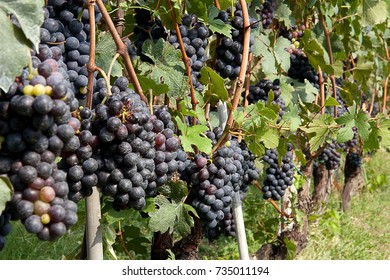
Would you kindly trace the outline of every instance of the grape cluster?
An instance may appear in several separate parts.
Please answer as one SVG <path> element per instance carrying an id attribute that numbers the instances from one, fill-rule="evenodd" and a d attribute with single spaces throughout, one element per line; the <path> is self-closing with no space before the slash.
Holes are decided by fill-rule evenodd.
<path id="1" fill-rule="evenodd" d="M 245 144 L 238 143 L 236 139 L 230 139 L 228 146 L 224 146 L 218 149 L 211 159 L 201 154 L 194 155 L 194 160 L 190 162 L 182 174 L 182 179 L 192 186 L 191 190 L 193 197 L 192 206 L 196 209 L 200 216 L 203 224 L 203 232 L 208 239 L 213 240 L 219 236 L 222 228 L 227 230 L 231 230 L 229 222 L 225 222 L 225 215 L 231 213 L 231 204 L 234 193 L 242 190 L 244 193 L 251 182 L 259 177 L 259 171 L 254 164 L 254 156 L 246 149 L 241 149 Z M 216 128 L 206 134 L 214 143 L 222 134 L 222 129 Z"/>
<path id="2" fill-rule="evenodd" d="M 346 157 L 346 161 L 348 162 L 351 167 L 357 168 L 361 166 L 362 164 L 362 159 L 358 152 L 349 152 Z"/>
<path id="3" fill-rule="evenodd" d="M 276 2 L 273 0 L 265 0 L 260 9 L 261 20 L 263 28 L 266 29 L 270 27 L 272 25 L 275 14 L 275 10 Z"/>
<path id="4" fill-rule="evenodd" d="M 287 152 L 285 156 L 283 156 L 281 165 L 279 167 L 278 160 L 278 153 L 276 149 L 269 149 L 263 157 L 264 162 L 270 166 L 266 170 L 266 176 L 263 185 L 262 189 L 263 193 L 263 198 L 267 199 L 271 198 L 275 200 L 280 200 L 284 195 L 287 188 L 293 184 L 294 174 L 292 158 L 292 145 L 288 144 L 287 148 Z"/>
<path id="5" fill-rule="evenodd" d="M 221 36 L 221 44 L 216 49 L 216 55 L 215 70 L 224 78 L 229 78 L 231 81 L 238 77 L 241 69 L 242 55 L 244 34 L 243 31 L 243 20 L 241 4 L 237 3 L 235 9 L 232 19 L 229 18 L 232 12 L 232 8 L 230 7 L 226 10 L 221 10 L 217 18 L 220 19 L 227 24 L 231 25 L 233 28 L 231 32 L 232 38 Z M 258 27 L 258 23 L 255 18 L 250 18 L 251 29 L 254 29 Z M 252 34 L 250 37 L 250 52 L 254 42 L 254 38 Z"/>
<path id="6" fill-rule="evenodd" d="M 4 210 L 0 215 L 0 252 L 3 248 L 4 249 L 6 242 L 5 237 L 11 232 L 12 228 L 10 221 L 11 219 L 11 214 Z"/>
<path id="7" fill-rule="evenodd" d="M 304 32 L 306 28 L 304 24 L 302 24 L 298 26 L 293 26 L 289 28 L 288 28 L 283 25 L 282 24 L 279 28 L 280 35 L 285 38 L 289 40 L 294 44 L 295 42 L 299 42 L 299 40 L 302 36 L 303 38 L 303 32 Z M 297 49 L 299 46 L 294 45 Z"/>
<path id="8" fill-rule="evenodd" d="M 140 99 L 139 95 L 127 87 L 129 83 L 126 78 L 122 77 L 117 80 L 112 88 L 112 94 L 104 104 L 97 105 L 94 110 L 94 119 L 91 130 L 93 135 L 97 135 L 98 140 L 100 144 L 98 152 L 95 158 L 97 164 L 93 161 L 93 168 L 89 172 L 96 169 L 96 172 L 91 173 L 91 178 L 101 189 L 104 195 L 113 198 L 113 207 L 118 210 L 123 209 L 132 208 L 140 210 L 145 206 L 145 195 L 154 193 L 157 186 L 156 181 L 158 176 L 154 161 L 156 155 L 156 151 L 154 147 L 156 135 L 149 110 L 145 103 Z"/>
<path id="9" fill-rule="evenodd" d="M 319 81 L 319 77 L 318 74 L 310 64 L 308 58 L 306 57 L 301 49 L 296 49 L 290 55 L 290 60 L 291 64 L 289 69 L 288 72 L 288 76 L 294 79 L 296 79 L 300 82 L 304 82 L 306 78 L 315 88 L 320 89 Z"/>
<path id="10" fill-rule="evenodd" d="M 185 14 L 182 19 L 182 23 L 179 27 L 182 39 L 187 56 L 191 59 L 191 72 L 194 88 L 200 92 L 203 92 L 204 87 L 199 81 L 200 76 L 200 72 L 204 65 L 207 58 L 206 49 L 208 45 L 208 38 L 211 34 L 211 33 L 207 26 L 203 23 L 199 22 L 197 16 L 191 14 Z M 175 48 L 179 49 L 179 44 L 176 32 L 176 30 L 172 30 L 169 35 L 168 40 Z"/>
<path id="11" fill-rule="evenodd" d="M 347 153 L 347 157 L 346 159 L 352 167 L 360 167 L 362 163 L 362 159 L 360 155 L 359 138 L 358 132 L 358 128 L 357 127 L 353 127 L 353 131 L 354 135 L 353 138 L 345 143 L 344 149 Z"/>
<path id="12" fill-rule="evenodd" d="M 274 96 L 273 103 L 279 106 L 280 109 L 279 112 L 280 119 L 284 115 L 286 107 L 281 95 L 280 80 L 276 79 L 273 81 L 266 79 L 262 79 L 255 85 L 250 85 L 249 92 L 247 99 L 249 104 L 254 104 L 260 101 L 267 102 L 269 94 L 272 89 Z"/>
<path id="13" fill-rule="evenodd" d="M 340 165 L 341 155 L 337 150 L 339 146 L 336 142 L 337 141 L 332 141 L 332 143 L 328 144 L 318 158 L 318 162 L 325 164 L 326 168 L 329 170 L 334 170 L 338 169 Z"/>
<path id="14" fill-rule="evenodd" d="M 89 13 L 84 1 L 76 0 L 71 0 L 67 1 L 61 0 L 48 1 L 48 5 L 44 9 L 45 18 L 40 33 L 40 43 L 38 57 L 47 56 L 60 61 L 66 65 L 68 75 L 74 91 L 79 99 L 85 98 L 87 84 L 88 82 L 88 72 L 86 66 L 89 60 L 89 48 L 90 34 Z M 97 6 L 95 5 L 95 20 L 98 24 L 102 16 Z"/>
<path id="15" fill-rule="evenodd" d="M 176 172 L 182 172 L 185 168 L 185 164 L 187 160 L 187 154 L 180 148 L 180 140 L 174 133 L 175 126 L 171 119 L 171 115 L 166 107 L 164 106 L 156 109 L 152 118 L 153 130 L 156 133 L 155 142 L 156 155 L 154 159 L 155 165 L 155 170 L 157 175 L 156 184 L 157 187 L 161 186 L 168 182 Z M 148 195 L 155 195 L 152 193 Z"/>
<path id="16" fill-rule="evenodd" d="M 66 180 L 66 174 L 57 169 L 55 159 L 65 151 L 70 151 L 77 147 L 77 141 L 74 137 L 74 119 L 71 115 L 71 106 L 75 102 L 74 94 L 68 83 L 58 71 L 59 67 L 57 61 L 48 58 L 38 65 L 38 69 L 33 70 L 39 74 L 32 76 L 30 80 L 26 79 L 26 74 L 22 75 L 6 94 L 1 94 L 0 103 L 1 129 L 0 133 L 3 143 L 0 155 L 0 173 L 7 173 L 15 191 L 11 203 L 11 207 L 16 214 L 16 219 L 21 219 L 28 232 L 35 233 L 41 240 L 52 240 L 65 234 L 66 230 L 77 222 L 77 206 L 68 201 L 67 197 L 69 190 Z"/>

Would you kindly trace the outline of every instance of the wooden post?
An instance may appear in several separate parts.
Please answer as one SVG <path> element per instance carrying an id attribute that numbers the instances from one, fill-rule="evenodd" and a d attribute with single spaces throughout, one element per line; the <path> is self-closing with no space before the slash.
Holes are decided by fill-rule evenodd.
<path id="1" fill-rule="evenodd" d="M 86 198 L 86 230 L 87 260 L 103 260 L 103 251 L 102 230 L 100 225 L 101 215 L 100 199 L 99 194 L 97 187 L 93 187 L 93 191 L 92 195 Z"/>

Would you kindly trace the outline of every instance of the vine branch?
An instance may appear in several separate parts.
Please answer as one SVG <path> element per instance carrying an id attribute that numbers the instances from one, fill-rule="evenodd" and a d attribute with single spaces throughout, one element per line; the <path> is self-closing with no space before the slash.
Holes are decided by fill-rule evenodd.
<path id="1" fill-rule="evenodd" d="M 249 16 L 246 1 L 244 0 L 240 0 L 242 10 L 243 22 L 243 28 L 244 32 L 243 37 L 243 44 L 242 59 L 240 71 L 238 78 L 236 79 L 237 83 L 234 94 L 228 118 L 224 132 L 223 136 L 219 140 L 213 148 L 214 153 L 217 149 L 225 144 L 227 140 L 228 132 L 233 126 L 234 121 L 233 116 L 234 111 L 237 109 L 245 82 L 245 79 L 249 57 L 250 33 L 251 33 Z"/>
<path id="2" fill-rule="evenodd" d="M 119 35 L 115 26 L 102 0 L 96 0 L 96 4 L 97 4 L 109 31 L 117 47 L 117 51 L 121 56 L 126 69 L 129 75 L 130 80 L 133 85 L 135 90 L 140 96 L 143 101 L 148 104 L 148 100 L 143 93 L 142 88 L 137 77 L 129 55 L 126 44 L 122 41 L 120 35 Z"/>
<path id="3" fill-rule="evenodd" d="M 328 53 L 330 65 L 334 64 L 332 47 L 331 42 L 330 36 L 330 32 L 327 27 L 325 21 L 323 13 L 322 14 L 321 4 L 319 1 L 318 4 L 319 19 L 323 28 L 324 32 L 324 36 L 325 36 Z M 332 84 L 333 96 L 337 101 L 337 94 L 336 83 L 335 78 L 333 73 L 332 75 L 330 75 L 331 82 Z M 334 106 L 334 117 L 337 117 L 337 106 Z"/>
<path id="4" fill-rule="evenodd" d="M 176 34 L 180 48 L 182 55 L 182 59 L 185 65 L 186 71 L 187 74 L 190 87 L 192 108 L 195 112 L 198 102 L 197 99 L 196 101 L 194 86 L 192 80 L 190 61 L 191 61 L 188 57 L 186 53 L 185 47 L 183 42 L 179 26 L 173 6 L 171 0 L 168 0 L 167 3 L 175 26 Z M 193 121 L 194 126 L 196 123 L 196 119 L 194 116 Z"/>

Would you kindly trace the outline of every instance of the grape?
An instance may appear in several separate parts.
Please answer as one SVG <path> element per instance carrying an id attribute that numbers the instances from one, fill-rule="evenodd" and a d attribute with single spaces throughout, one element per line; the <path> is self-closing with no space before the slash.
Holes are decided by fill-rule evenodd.
<path id="1" fill-rule="evenodd" d="M 221 38 L 221 43 L 216 49 L 216 55 L 217 59 L 215 63 L 215 70 L 224 78 L 229 78 L 231 81 L 237 78 L 240 72 L 243 43 L 243 26 L 242 9 L 240 3 L 237 3 L 235 12 L 233 17 L 231 21 L 229 21 L 229 14 L 231 11 L 231 7 L 226 11 L 221 10 L 216 18 L 223 20 L 222 21 L 226 24 L 232 25 L 232 39 L 225 36 L 219 35 Z M 256 20 L 250 17 L 250 22 L 252 22 L 251 29 L 254 29 L 258 27 Z M 251 38 L 250 43 L 250 49 L 253 44 L 253 38 Z"/>
<path id="2" fill-rule="evenodd" d="M 234 138 L 229 141 L 229 145 L 219 148 L 215 154 L 211 159 L 199 154 L 194 156 L 194 161 L 189 163 L 181 176 L 187 183 L 192 185 L 191 194 L 194 198 L 192 205 L 199 213 L 203 226 L 203 232 L 208 239 L 212 240 L 218 237 L 223 230 L 224 226 L 222 222 L 226 213 L 230 212 L 232 197 L 235 191 L 246 192 L 248 185 L 259 177 L 259 172 L 254 163 L 254 157 L 247 149 L 244 142 L 240 143 Z M 222 135 L 222 130 L 218 128 L 205 134 L 216 143 Z"/>
<path id="3" fill-rule="evenodd" d="M 43 229 L 43 225 L 41 221 L 41 217 L 37 215 L 31 215 L 25 220 L 24 224 L 27 231 L 34 234 L 38 233 Z"/>
<path id="4" fill-rule="evenodd" d="M 262 159 L 270 166 L 266 170 L 266 177 L 263 184 L 263 198 L 267 199 L 271 198 L 275 200 L 279 200 L 283 197 L 288 186 L 292 185 L 294 176 L 292 160 L 292 145 L 287 143 L 287 151 L 286 155 L 282 157 L 282 162 L 280 167 L 278 161 L 278 153 L 276 149 L 268 149 Z"/>
<path id="5" fill-rule="evenodd" d="M 274 15 L 275 17 L 275 11 L 276 1 L 270 0 L 265 0 L 262 5 L 262 8 L 260 9 L 261 19 L 263 27 L 263 29 L 265 29 L 269 28 L 273 21 Z"/>

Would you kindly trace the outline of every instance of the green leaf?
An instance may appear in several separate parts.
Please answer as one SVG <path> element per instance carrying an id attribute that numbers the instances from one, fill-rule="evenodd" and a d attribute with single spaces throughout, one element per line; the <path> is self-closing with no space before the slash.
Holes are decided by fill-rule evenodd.
<path id="1" fill-rule="evenodd" d="M 335 98 L 331 97 L 328 97 L 325 102 L 325 107 L 332 106 L 338 106 L 340 105 Z"/>
<path id="2" fill-rule="evenodd" d="M 285 237 L 283 240 L 287 249 L 287 254 L 286 259 L 288 260 L 292 260 L 294 259 L 296 255 L 297 247 L 296 243 L 294 241 L 289 239 L 290 238 Z"/>
<path id="3" fill-rule="evenodd" d="M 223 102 L 227 100 L 228 98 L 228 92 L 226 88 L 224 83 L 224 79 L 220 76 L 211 68 L 207 66 L 202 68 L 200 82 L 205 85 L 208 85 L 207 88 L 206 92 L 204 93 L 205 97 L 205 100 L 209 100 L 209 103 L 214 104 L 216 104 L 219 100 Z"/>
<path id="4" fill-rule="evenodd" d="M 0 175 L 0 216 L 5 207 L 7 202 L 11 200 L 11 197 L 13 193 L 13 187 L 8 177 L 4 175 Z"/>
<path id="5" fill-rule="evenodd" d="M 182 55 L 180 51 L 176 49 L 170 44 L 162 39 L 160 39 L 155 43 L 151 40 L 146 40 L 143 45 L 143 53 L 153 61 L 153 64 L 145 63 L 140 65 L 141 74 L 150 78 L 156 82 L 156 84 L 165 84 L 169 87 L 168 96 L 175 99 L 185 97 L 185 90 L 189 88 L 188 77 L 184 76 L 185 70 L 182 60 Z"/>
<path id="6" fill-rule="evenodd" d="M 131 244 L 128 249 L 133 251 L 137 254 L 144 255 L 146 255 L 150 246 L 151 241 L 143 236 L 143 233 L 142 233 L 140 228 L 136 226 L 132 225 L 128 226 L 122 227 L 122 236 L 126 242 L 126 243 Z"/>
<path id="7" fill-rule="evenodd" d="M 287 106 L 291 103 L 292 99 L 292 94 L 294 90 L 294 87 L 290 85 L 290 84 L 286 82 L 282 82 L 281 87 L 280 85 L 281 91 L 281 96 L 283 100 L 284 101 L 286 106 Z"/>
<path id="8" fill-rule="evenodd" d="M 370 25 L 374 25 L 382 22 L 386 20 L 387 16 L 388 8 L 385 2 L 381 0 L 364 0 L 362 4 L 362 8 L 361 12 L 362 18 L 362 22 L 364 26 Z"/>
<path id="9" fill-rule="evenodd" d="M 44 5 L 44 1 L 30 0 L 2 0 L 0 3 L 0 10 L 2 10 L 8 15 L 13 14 L 17 18 L 21 28 L 26 38 L 32 42 L 35 49 L 38 50 L 38 46 L 40 42 L 40 28 L 44 20 L 44 15 L 42 10 Z M 1 13 L 0 14 L 2 18 L 3 16 L 3 20 L 7 20 L 9 18 Z M 1 37 L 2 41 L 5 38 Z M 3 29 L 3 24 L 1 24 L 1 25 Z M 8 41 L 4 41 L 8 43 Z"/>
<path id="10" fill-rule="evenodd" d="M 207 5 L 208 4 L 203 1 L 186 1 L 188 14 L 194 14 L 198 16 L 200 18 L 207 19 L 207 11 L 208 13 Z"/>
<path id="11" fill-rule="evenodd" d="M 346 113 L 342 116 L 336 119 L 336 122 L 341 125 L 345 125 L 345 127 L 347 127 L 351 128 L 356 126 L 358 128 L 359 136 L 364 142 L 369 137 L 370 131 L 370 125 L 368 122 L 369 116 L 362 110 L 357 111 L 357 106 L 355 102 L 352 106 L 348 107 L 348 112 Z"/>
<path id="12" fill-rule="evenodd" d="M 337 142 L 342 143 L 346 142 L 352 139 L 353 139 L 354 135 L 352 127 L 348 126 L 340 128 L 340 129 L 337 135 Z"/>
<path id="13" fill-rule="evenodd" d="M 292 12 L 288 5 L 284 3 L 281 3 L 277 8 L 275 12 L 275 18 L 279 19 L 279 21 L 283 21 L 284 22 L 286 26 L 291 26 L 295 25 L 295 20 L 293 16 L 292 17 Z"/>
<path id="14" fill-rule="evenodd" d="M 278 147 L 279 143 L 279 137 L 280 137 L 276 131 L 277 130 L 273 130 L 269 129 L 263 132 L 260 129 L 259 132 L 260 132 L 258 135 L 266 148 L 268 149 L 272 149 Z"/>
<path id="15" fill-rule="evenodd" d="M 368 83 L 370 79 L 370 76 L 373 71 L 374 63 L 370 61 L 366 61 L 358 60 L 356 67 L 354 69 L 353 74 L 354 78 L 358 83 L 362 85 L 363 90 L 367 90 L 368 88 Z"/>
<path id="16" fill-rule="evenodd" d="M 379 141 L 379 128 L 377 127 L 377 123 L 376 121 L 372 121 L 371 124 L 371 130 L 370 134 L 368 138 L 364 143 L 364 151 L 367 152 L 374 151 L 380 148 L 381 145 L 385 147 L 384 143 L 387 141 L 386 140 L 386 139 L 390 139 L 390 130 L 388 129 L 384 129 L 384 131 L 385 137 L 381 139 L 384 140 L 385 140 L 385 142 L 381 141 L 381 144 Z"/>
<path id="17" fill-rule="evenodd" d="M 252 52 L 254 56 L 264 56 L 266 52 L 270 53 L 268 49 L 269 48 L 271 44 L 270 40 L 266 34 L 261 33 L 254 37 L 255 41 L 252 47 Z"/>
<path id="18" fill-rule="evenodd" d="M 317 38 L 313 38 L 311 30 L 306 29 L 302 38 L 303 43 L 305 52 L 309 60 L 311 66 L 316 70 L 320 66 L 323 72 L 327 73 L 329 75 L 333 75 L 335 71 L 334 70 L 333 66 L 330 65 L 328 53 L 327 52 Z"/>
<path id="19" fill-rule="evenodd" d="M 146 77 L 142 75 L 137 75 L 137 77 L 140 83 L 141 87 L 145 93 L 149 90 L 151 90 L 152 91 L 154 96 L 157 96 L 168 92 L 170 90 L 169 89 L 168 85 L 164 84 L 158 84 L 153 80 Z"/>
<path id="20" fill-rule="evenodd" d="M 390 120 L 388 119 L 386 120 L 379 120 L 379 122 L 377 132 L 376 132 L 378 137 L 380 137 L 380 143 L 382 147 L 386 148 L 390 148 Z"/>
<path id="21" fill-rule="evenodd" d="M 167 28 L 169 30 L 174 30 L 175 28 L 172 15 L 170 9 L 168 9 L 169 5 L 167 0 L 161 0 L 159 1 L 158 2 L 158 10 L 156 14 L 157 15 L 158 15 L 161 20 L 163 26 Z M 179 1 L 171 1 L 173 8 L 175 14 L 178 21 L 180 21 L 181 17 L 180 14 L 180 5 Z"/>
<path id="22" fill-rule="evenodd" d="M 279 37 L 276 42 L 274 49 L 274 52 L 275 58 L 277 62 L 280 67 L 284 72 L 288 72 L 288 71 L 290 67 L 290 54 L 286 51 L 290 46 L 291 42 L 287 39 L 283 37 Z"/>
<path id="23" fill-rule="evenodd" d="M 215 6 L 211 6 L 208 10 L 208 18 L 207 23 L 209 24 L 209 28 L 213 33 L 217 33 L 225 36 L 230 38 L 232 37 L 231 32 L 231 25 L 226 24 L 220 19 L 215 18 L 218 16 L 219 11 Z M 202 2 L 200 1 L 195 1 L 198 2 Z"/>
<path id="24" fill-rule="evenodd" d="M 207 154 L 211 154 L 212 148 L 212 143 L 211 139 L 207 138 L 203 133 L 208 130 L 207 126 L 203 125 L 196 125 L 189 127 L 177 116 L 175 119 L 178 127 L 182 134 L 179 137 L 181 141 L 184 151 L 189 152 L 194 152 L 193 146 L 197 147 L 199 151 Z"/>
<path id="25" fill-rule="evenodd" d="M 181 201 L 184 197 L 188 195 L 188 190 L 186 184 L 183 183 L 185 182 L 179 181 L 169 181 L 168 183 L 160 187 L 159 188 L 159 193 L 165 196 L 166 197 L 170 198 L 177 203 Z"/>
<path id="26" fill-rule="evenodd" d="M 1 8 L 0 11 L 0 39 L 1 37 L 0 46 L 1 51 L 0 56 L 0 87 L 3 91 L 7 92 L 9 88 L 13 83 L 16 77 L 22 73 L 23 68 L 27 66 L 29 57 L 29 49 L 25 38 L 22 32 L 19 28 L 12 24 L 7 15 Z"/>
<path id="27" fill-rule="evenodd" d="M 194 216 L 198 217 L 198 216 L 194 208 L 182 202 L 179 203 L 171 202 L 165 197 L 163 195 L 159 195 L 154 199 L 159 209 L 155 212 L 150 214 L 151 217 L 149 223 L 149 227 L 152 231 L 157 232 L 165 233 L 166 232 L 172 233 L 176 230 L 181 237 L 187 236 L 191 232 L 191 228 L 194 224 L 193 218 L 190 214 L 191 212 Z"/>
<path id="28" fill-rule="evenodd" d="M 306 126 L 300 128 L 309 136 L 310 150 L 311 152 L 315 151 L 324 144 L 326 140 L 328 135 L 332 132 L 332 129 L 334 129 L 336 124 L 332 117 L 330 115 L 324 114 L 326 115 L 317 115 L 313 120 L 313 121 Z"/>
<path id="29" fill-rule="evenodd" d="M 116 53 L 116 45 L 109 32 L 102 32 L 98 34 L 96 46 L 96 62 L 95 60 L 96 65 L 102 69 L 107 73 L 114 56 Z M 111 76 L 118 77 L 122 76 L 122 68 L 117 59 L 112 69 Z"/>
<path id="30" fill-rule="evenodd" d="M 289 111 L 285 113 L 282 117 L 283 121 L 290 127 L 290 131 L 292 132 L 296 132 L 301 123 L 301 119 L 299 115 L 299 109 L 298 105 L 295 104 L 291 106 Z"/>

